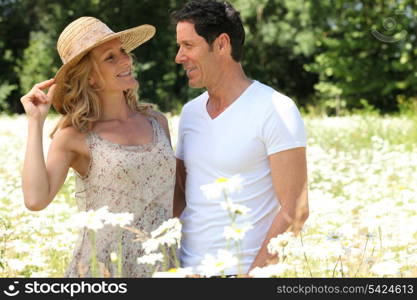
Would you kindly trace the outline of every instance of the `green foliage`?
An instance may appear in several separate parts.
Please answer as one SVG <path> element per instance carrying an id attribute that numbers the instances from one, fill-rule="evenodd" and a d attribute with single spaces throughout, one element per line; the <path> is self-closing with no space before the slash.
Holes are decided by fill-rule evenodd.
<path id="1" fill-rule="evenodd" d="M 54 65 L 53 52 L 55 51 L 53 43 L 50 36 L 43 32 L 31 32 L 29 46 L 24 51 L 22 60 L 19 65 L 18 69 L 20 76 L 20 87 L 22 94 L 23 94 L 30 90 L 34 84 L 48 79 L 53 77 L 57 69 Z"/>
<path id="2" fill-rule="evenodd" d="M 0 85 L 0 111 L 9 111 L 10 107 L 9 103 L 7 101 L 8 96 L 12 93 L 11 92 L 17 88 L 17 85 L 10 84 L 7 81 L 1 84 Z"/>
<path id="3" fill-rule="evenodd" d="M 406 98 L 404 95 L 397 95 L 397 100 L 399 111 L 402 115 L 413 117 L 417 120 L 417 97 Z"/>
<path id="4" fill-rule="evenodd" d="M 327 24 L 321 28 L 322 32 L 320 38 L 320 52 L 315 57 L 314 63 L 307 65 L 306 70 L 318 74 L 320 82 L 334 87 L 341 91 L 341 97 L 346 103 L 347 108 L 368 108 L 367 104 L 385 111 L 391 111 L 396 109 L 396 95 L 400 93 L 410 96 L 417 92 L 416 79 L 414 71 L 416 67 L 416 39 L 415 32 L 416 24 L 414 6 L 414 1 L 351 1 L 347 3 L 343 1 L 319 1 L 320 11 L 312 13 L 317 15 L 324 10 Z M 318 92 L 320 99 L 322 91 L 319 87 Z"/>
<path id="5" fill-rule="evenodd" d="M 319 109 L 322 115 L 328 115 L 333 113 L 337 116 L 341 115 L 343 110 L 346 108 L 346 101 L 341 99 L 342 90 L 336 86 L 327 82 L 320 82 L 313 86 L 318 93 L 320 101 L 317 106 Z"/>
<path id="6" fill-rule="evenodd" d="M 304 65 L 313 62 L 313 55 L 316 51 L 315 37 L 318 31 L 310 15 L 311 6 L 315 5 L 312 1 L 276 0 L 265 1 L 251 0 L 237 0 L 232 2 L 241 13 L 246 32 L 245 51 L 242 63 L 248 75 L 271 86 L 295 99 L 299 105 L 305 105 L 314 91 L 313 87 L 317 80 L 317 75 L 304 70 Z"/>
<path id="7" fill-rule="evenodd" d="M 352 110 L 374 109 L 375 111 L 386 112 L 410 110 L 408 102 L 413 103 L 417 93 L 417 13 L 415 0 L 378 0 L 374 1 L 356 0 L 352 1 L 330 0 L 317 1 L 309 0 L 229 0 L 241 13 L 246 33 L 245 49 L 242 64 L 248 76 L 270 85 L 293 98 L 302 109 L 321 114 L 343 115 Z M 42 0 L 20 0 L 16 1 L 0 1 L 0 81 L 1 85 L 0 110 L 23 112 L 18 100 L 34 83 L 51 77 L 62 64 L 56 50 L 55 45 L 60 33 L 68 23 L 81 16 L 90 15 L 101 19 L 116 31 L 147 23 L 157 27 L 157 34 L 152 40 L 134 51 L 137 58 L 136 74 L 141 86 L 140 97 L 145 101 L 155 103 L 163 111 L 179 112 L 184 103 L 203 91 L 189 88 L 184 71 L 174 60 L 177 51 L 175 31 L 168 15 L 174 10 L 179 9 L 186 0 L 153 1 L 149 0 L 127 0 L 123 1 L 105 0 L 64 0 L 57 2 Z"/>

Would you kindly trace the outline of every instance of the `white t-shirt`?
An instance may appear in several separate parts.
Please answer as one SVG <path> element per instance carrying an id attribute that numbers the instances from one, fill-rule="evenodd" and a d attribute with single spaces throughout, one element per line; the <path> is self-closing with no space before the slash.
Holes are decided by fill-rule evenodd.
<path id="1" fill-rule="evenodd" d="M 181 216 L 183 231 L 181 247 L 181 260 L 183 267 L 198 267 L 207 253 L 217 257 L 217 250 L 226 249 L 226 240 L 223 234 L 224 227 L 232 225 L 227 212 L 221 206 L 224 198 L 207 200 L 200 187 L 214 182 L 220 177 L 229 178 L 238 174 L 243 178 L 243 189 L 231 196 L 233 203 L 247 206 L 251 210 L 246 214 L 237 218 L 238 225 L 248 222 L 254 227 L 247 232 L 241 244 L 241 263 L 243 272 L 248 271 L 258 252 L 269 228 L 280 207 L 271 179 L 268 155 L 293 148 L 306 146 L 306 136 L 303 122 L 296 106 L 290 98 L 255 80 L 229 107 L 213 120 L 209 115 L 206 108 L 208 96 L 206 92 L 184 105 L 181 115 L 176 157 L 184 161 L 186 172 L 186 206 Z M 224 274 L 238 274 L 237 268 L 231 268 Z M 229 247 L 229 251 L 236 254 L 234 247 Z"/>

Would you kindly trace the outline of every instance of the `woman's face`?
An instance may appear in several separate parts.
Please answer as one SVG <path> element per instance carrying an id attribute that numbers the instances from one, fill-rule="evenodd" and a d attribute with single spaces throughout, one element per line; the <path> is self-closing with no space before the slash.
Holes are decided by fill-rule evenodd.
<path id="1" fill-rule="evenodd" d="M 133 88 L 138 84 L 132 73 L 132 59 L 124 50 L 119 39 L 113 39 L 95 48 L 91 51 L 91 55 L 98 69 L 94 71 L 89 81 L 91 85 L 100 87 L 100 92 L 105 92 L 122 91 Z"/>

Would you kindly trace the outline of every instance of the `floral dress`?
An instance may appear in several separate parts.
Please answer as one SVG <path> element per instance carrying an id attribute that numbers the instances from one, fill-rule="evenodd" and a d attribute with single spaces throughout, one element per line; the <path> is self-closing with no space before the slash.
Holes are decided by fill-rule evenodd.
<path id="1" fill-rule="evenodd" d="M 147 144 L 134 146 L 126 146 L 117 144 L 104 139 L 93 131 L 87 132 L 86 139 L 90 151 L 91 161 L 87 175 L 83 177 L 76 175 L 76 198 L 79 211 L 97 210 L 106 205 L 110 213 L 119 213 L 126 212 L 134 214 L 133 222 L 128 226 L 150 233 L 165 221 L 172 217 L 172 209 L 175 174 L 175 158 L 169 140 L 157 120 L 149 115 L 148 119 L 151 123 L 153 128 L 153 141 Z M 145 254 L 140 242 L 135 240 L 137 234 L 117 226 L 106 225 L 94 233 L 85 228 L 81 231 L 74 250 L 73 258 L 65 273 L 65 277 L 92 277 L 91 265 L 92 251 L 96 251 L 97 263 L 100 277 L 109 276 L 113 277 L 117 274 L 117 264 L 111 262 L 111 252 L 117 253 L 121 244 L 122 258 L 122 277 L 150 277 L 154 267 L 137 263 L 137 258 Z M 91 245 L 94 238 L 96 246 L 95 250 Z"/>

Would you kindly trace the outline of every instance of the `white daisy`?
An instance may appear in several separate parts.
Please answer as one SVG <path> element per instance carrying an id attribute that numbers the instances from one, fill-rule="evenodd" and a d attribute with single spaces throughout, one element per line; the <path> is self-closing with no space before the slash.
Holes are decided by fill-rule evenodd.
<path id="1" fill-rule="evenodd" d="M 198 268 L 201 275 L 208 277 L 218 275 L 230 268 L 235 267 L 238 263 L 238 259 L 232 254 L 228 251 L 224 250 L 218 250 L 216 258 L 210 254 L 206 254 L 201 264 Z"/>
<path id="2" fill-rule="evenodd" d="M 152 254 L 145 255 L 141 257 L 137 258 L 137 263 L 140 264 L 146 264 L 155 265 L 156 262 L 162 262 L 164 257 L 162 253 L 150 253 Z"/>
<path id="3" fill-rule="evenodd" d="M 235 224 L 232 224 L 232 226 L 226 226 L 224 229 L 224 235 L 226 239 L 238 240 L 242 240 L 244 237 L 247 231 L 248 231 L 254 227 L 249 223 L 247 222 L 239 226 Z"/>
<path id="4" fill-rule="evenodd" d="M 193 275 L 193 271 L 191 267 L 186 267 L 188 268 L 172 268 L 165 272 L 155 272 L 152 276 L 152 277 L 157 278 L 185 278 L 185 277 Z"/>

